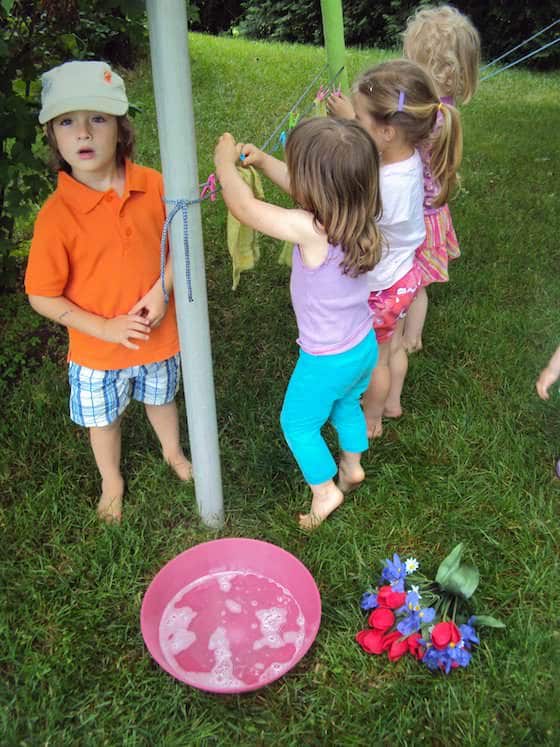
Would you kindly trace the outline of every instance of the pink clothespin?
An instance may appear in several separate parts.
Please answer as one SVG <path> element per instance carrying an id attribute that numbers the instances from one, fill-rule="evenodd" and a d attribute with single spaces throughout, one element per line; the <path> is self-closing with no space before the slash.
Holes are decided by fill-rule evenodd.
<path id="1" fill-rule="evenodd" d="M 340 84 L 335 88 L 333 89 L 332 94 L 333 95 L 337 97 L 341 97 L 342 95 L 341 84 Z"/>
<path id="2" fill-rule="evenodd" d="M 216 199 L 216 177 L 214 173 L 211 173 L 208 178 L 202 189 L 200 197 L 202 200 L 208 192 L 209 194 L 210 201 L 214 202 Z"/>
<path id="3" fill-rule="evenodd" d="M 315 97 L 317 101 L 321 101 L 328 97 L 330 93 L 330 92 L 327 86 L 326 88 L 322 85 L 321 85 Z"/>

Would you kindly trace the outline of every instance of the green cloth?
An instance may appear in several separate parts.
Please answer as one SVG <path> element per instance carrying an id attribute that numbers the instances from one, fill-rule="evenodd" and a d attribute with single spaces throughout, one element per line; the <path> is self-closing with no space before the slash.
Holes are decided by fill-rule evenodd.
<path id="1" fill-rule="evenodd" d="M 260 257 L 260 246 L 259 235 L 254 229 L 241 223 L 228 211 L 227 222 L 227 240 L 228 250 L 232 260 L 233 285 L 232 290 L 237 289 L 241 272 L 253 269 Z M 238 172 L 243 180 L 251 189 L 255 197 L 260 200 L 264 200 L 264 193 L 260 176 L 257 170 L 253 166 L 244 167 L 238 166 Z M 284 242 L 278 259 L 279 263 L 291 266 L 292 245 L 288 242 Z"/>

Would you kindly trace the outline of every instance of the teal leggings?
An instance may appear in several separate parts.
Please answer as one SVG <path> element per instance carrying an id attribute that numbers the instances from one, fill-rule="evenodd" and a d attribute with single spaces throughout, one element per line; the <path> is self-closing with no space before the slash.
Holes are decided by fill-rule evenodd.
<path id="1" fill-rule="evenodd" d="M 299 358 L 288 385 L 280 417 L 281 426 L 287 442 L 308 484 L 316 485 L 333 478 L 337 471 L 337 465 L 321 433 L 322 426 L 330 419 L 337 432 L 340 448 L 346 452 L 361 453 L 367 449 L 368 443 L 365 417 L 360 404 L 360 397 L 366 389 L 377 360 L 377 343 L 373 330 L 355 347 L 340 354 L 328 355 L 312 355 L 300 350 Z"/>

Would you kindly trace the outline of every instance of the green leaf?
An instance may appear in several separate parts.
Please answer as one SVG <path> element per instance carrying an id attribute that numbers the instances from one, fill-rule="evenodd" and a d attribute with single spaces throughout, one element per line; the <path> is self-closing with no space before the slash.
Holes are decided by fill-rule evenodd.
<path id="1" fill-rule="evenodd" d="M 504 623 L 490 616 L 482 615 L 477 615 L 472 617 L 472 624 L 477 627 L 482 626 L 494 628 L 505 628 L 506 626 Z"/>
<path id="2" fill-rule="evenodd" d="M 463 550 L 463 543 L 459 543 L 441 563 L 438 569 L 436 577 L 436 582 L 442 586 L 444 586 L 446 581 L 450 574 L 457 570 L 459 568 Z"/>
<path id="3" fill-rule="evenodd" d="M 7 14 L 9 14 L 14 4 L 15 0 L 1 0 L 1 2 L 2 6 Z"/>
<path id="4" fill-rule="evenodd" d="M 444 590 L 461 596 L 466 599 L 469 599 L 477 588 L 479 581 L 479 573 L 477 568 L 463 564 L 458 568 L 450 572 L 447 576 L 445 582 L 440 584 Z"/>

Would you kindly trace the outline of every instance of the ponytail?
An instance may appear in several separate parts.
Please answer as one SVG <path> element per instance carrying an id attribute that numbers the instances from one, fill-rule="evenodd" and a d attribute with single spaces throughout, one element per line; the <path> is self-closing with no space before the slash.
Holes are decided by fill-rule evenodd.
<path id="1" fill-rule="evenodd" d="M 459 113 L 455 107 L 440 103 L 436 107 L 442 114 L 441 124 L 437 128 L 432 138 L 431 167 L 433 176 L 440 186 L 440 191 L 433 201 L 433 206 L 438 207 L 446 203 L 455 186 L 459 183 L 458 169 L 461 162 L 463 146 L 461 121 Z"/>

